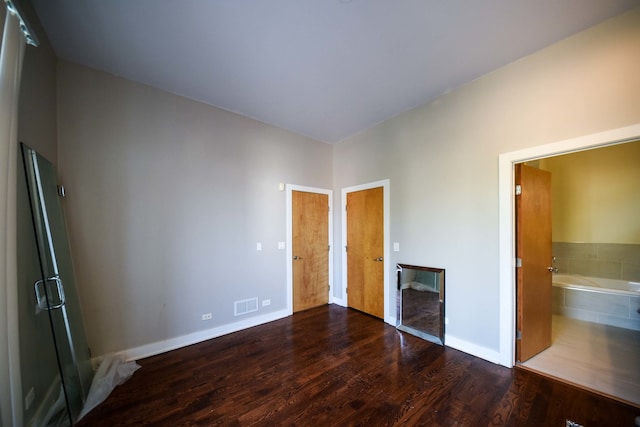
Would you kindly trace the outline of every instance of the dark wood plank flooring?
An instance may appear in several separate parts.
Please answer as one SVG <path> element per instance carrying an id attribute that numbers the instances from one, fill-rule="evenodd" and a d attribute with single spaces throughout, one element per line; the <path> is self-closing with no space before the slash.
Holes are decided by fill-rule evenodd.
<path id="1" fill-rule="evenodd" d="M 440 326 L 440 312 L 439 293 L 428 291 L 420 291 L 409 288 L 403 289 L 402 308 L 402 323 L 406 326 L 425 332 L 429 333 L 435 336 L 439 336 Z"/>
<path id="2" fill-rule="evenodd" d="M 310 426 L 365 425 L 483 426 L 492 425 L 523 426 L 565 426 L 567 418 L 586 426 L 634 426 L 634 418 L 640 414 L 640 409 L 519 369 L 508 369 L 447 347 L 439 346 L 399 331 L 377 319 L 356 311 L 333 305 L 329 305 L 294 314 L 290 317 L 139 361 L 141 367 L 128 382 L 117 387 L 109 398 L 80 421 L 79 426 L 159 425 L 164 426 L 201 425 L 207 426 L 286 425 Z"/>

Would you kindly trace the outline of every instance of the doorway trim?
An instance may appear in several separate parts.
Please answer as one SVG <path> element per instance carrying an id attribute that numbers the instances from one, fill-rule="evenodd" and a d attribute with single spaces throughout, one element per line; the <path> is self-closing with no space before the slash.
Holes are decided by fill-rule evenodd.
<path id="1" fill-rule="evenodd" d="M 286 310 L 289 316 L 293 314 L 293 266 L 292 259 L 293 255 L 292 248 L 293 207 L 292 198 L 292 192 L 297 191 L 320 194 L 324 194 L 328 196 L 329 209 L 327 213 L 328 217 L 328 230 L 329 250 L 328 265 L 329 291 L 329 303 L 333 302 L 333 227 L 333 203 L 332 190 L 291 184 L 286 184 L 286 277 L 287 283 Z"/>
<path id="2" fill-rule="evenodd" d="M 499 364 L 511 368 L 515 363 L 515 285 L 515 209 L 514 164 L 532 160 L 628 142 L 640 139 L 640 124 L 628 126 L 524 149 L 499 155 L 499 242 L 500 324 L 500 337 Z"/>
<path id="3" fill-rule="evenodd" d="M 384 322 L 395 326 L 396 322 L 395 316 L 390 316 L 389 304 L 391 301 L 390 288 L 390 205 L 390 179 L 377 181 L 344 188 L 341 191 L 341 215 L 342 245 L 341 249 L 342 255 L 342 292 L 340 305 L 348 306 L 347 291 L 347 274 L 348 272 L 346 247 L 347 243 L 347 221 L 346 214 L 347 194 L 353 192 L 381 187 L 383 188 L 383 214 L 384 264 L 383 268 L 384 282 Z"/>

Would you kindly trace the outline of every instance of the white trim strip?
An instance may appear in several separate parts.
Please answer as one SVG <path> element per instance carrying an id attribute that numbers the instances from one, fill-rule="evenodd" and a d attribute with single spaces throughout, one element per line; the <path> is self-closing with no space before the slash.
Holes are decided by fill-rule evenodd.
<path id="1" fill-rule="evenodd" d="M 224 325 L 201 331 L 140 346 L 118 352 L 114 355 L 122 356 L 128 361 L 141 359 L 170 351 L 218 337 L 242 330 L 287 317 L 289 314 L 285 309 L 279 311 L 265 314 L 230 324 Z"/>
<path id="2" fill-rule="evenodd" d="M 495 364 L 500 364 L 500 353 L 497 351 L 472 343 L 447 334 L 445 334 L 445 345 L 447 346 L 485 360 Z"/>

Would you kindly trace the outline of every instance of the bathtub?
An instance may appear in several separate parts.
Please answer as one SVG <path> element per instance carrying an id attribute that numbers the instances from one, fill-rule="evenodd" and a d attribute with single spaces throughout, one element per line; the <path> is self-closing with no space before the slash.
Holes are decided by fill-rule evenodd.
<path id="1" fill-rule="evenodd" d="M 553 274 L 553 286 L 557 286 L 565 288 L 582 290 L 586 291 L 626 295 L 633 295 L 640 296 L 640 283 L 613 279 L 588 277 L 574 274 Z"/>
<path id="2" fill-rule="evenodd" d="M 553 285 L 553 313 L 559 315 L 597 323 L 626 328 L 640 331 L 640 283 L 621 280 L 598 278 L 569 274 L 554 274 L 552 279 Z"/>

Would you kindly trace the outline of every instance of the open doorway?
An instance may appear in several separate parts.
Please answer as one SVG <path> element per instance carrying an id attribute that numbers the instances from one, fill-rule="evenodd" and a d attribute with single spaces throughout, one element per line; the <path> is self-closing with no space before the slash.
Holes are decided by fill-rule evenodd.
<path id="1" fill-rule="evenodd" d="M 515 364 L 515 252 L 514 239 L 515 235 L 514 200 L 514 164 L 534 159 L 632 141 L 640 139 L 640 123 L 634 125 L 556 142 L 505 153 L 499 155 L 498 169 L 499 223 L 499 284 L 500 292 L 499 350 L 498 361 L 502 366 L 511 367 Z"/>
<path id="2" fill-rule="evenodd" d="M 553 177 L 551 188 L 553 211 L 550 269 L 553 273 L 552 298 L 548 298 L 550 313 L 545 315 L 553 326 L 550 347 L 529 358 L 520 358 L 520 337 L 516 341 L 517 358 L 523 367 L 606 394 L 635 405 L 640 405 L 640 371 L 636 362 L 640 357 L 640 287 L 633 284 L 640 282 L 640 219 L 637 214 L 640 204 L 640 140 L 529 161 L 527 167 Z M 519 326 L 521 310 L 520 284 L 518 279 L 516 310 Z M 522 239 L 516 213 L 516 242 Z M 516 178 L 519 170 L 522 165 L 516 165 Z M 530 314 L 534 319 L 541 311 Z"/>

